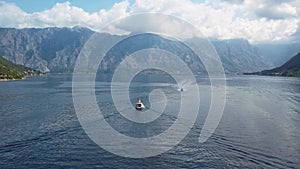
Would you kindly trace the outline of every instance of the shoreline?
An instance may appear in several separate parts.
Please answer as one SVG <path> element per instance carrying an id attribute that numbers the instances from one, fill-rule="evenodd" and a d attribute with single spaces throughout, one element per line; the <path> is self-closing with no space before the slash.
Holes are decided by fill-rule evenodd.
<path id="1" fill-rule="evenodd" d="M 7 82 L 12 81 L 23 80 L 27 78 L 25 77 L 24 77 L 20 79 L 0 79 L 0 82 Z"/>
<path id="2" fill-rule="evenodd" d="M 8 82 L 12 81 L 25 80 L 27 76 L 28 77 L 39 76 L 44 76 L 47 74 L 39 74 L 41 75 L 37 75 L 25 76 L 20 79 L 0 79 L 0 82 Z"/>

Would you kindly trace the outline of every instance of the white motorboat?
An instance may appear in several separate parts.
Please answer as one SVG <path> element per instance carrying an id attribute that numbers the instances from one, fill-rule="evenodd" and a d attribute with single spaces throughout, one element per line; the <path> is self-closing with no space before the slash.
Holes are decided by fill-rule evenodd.
<path id="1" fill-rule="evenodd" d="M 136 109 L 139 110 L 143 110 L 145 107 L 141 100 L 139 99 L 136 104 Z"/>

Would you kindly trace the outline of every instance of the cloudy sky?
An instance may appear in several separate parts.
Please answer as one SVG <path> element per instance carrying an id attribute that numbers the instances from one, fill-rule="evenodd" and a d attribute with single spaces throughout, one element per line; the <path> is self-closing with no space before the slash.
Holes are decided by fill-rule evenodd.
<path id="1" fill-rule="evenodd" d="M 112 21 L 133 14 L 149 12 L 156 12 L 176 16 L 189 22 L 196 26 L 205 36 L 209 37 L 222 39 L 239 38 L 244 38 L 254 43 L 275 42 L 292 42 L 300 39 L 300 0 L 162 0 L 112 0 L 108 1 L 104 0 L 71 0 L 67 1 L 61 0 L 8 0 L 0 1 L 0 27 L 11 27 L 15 28 L 36 27 L 71 27 L 79 25 L 98 31 L 99 26 L 107 24 Z"/>

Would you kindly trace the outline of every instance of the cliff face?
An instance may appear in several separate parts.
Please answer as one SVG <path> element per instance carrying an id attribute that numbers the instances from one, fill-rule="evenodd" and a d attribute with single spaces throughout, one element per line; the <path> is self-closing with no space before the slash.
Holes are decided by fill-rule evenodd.
<path id="1" fill-rule="evenodd" d="M 33 28 L 27 29 L 22 29 L 0 28 L 0 55 L 9 60 L 15 63 L 24 65 L 31 68 L 45 72 L 49 71 L 54 72 L 72 72 L 78 55 L 85 43 L 94 32 L 86 28 L 74 27 L 76 28 L 51 28 L 37 29 Z M 204 68 L 195 55 L 189 48 L 185 47 L 182 43 L 166 39 L 157 35 L 149 34 L 145 34 L 127 39 L 126 43 L 121 43 L 113 48 L 108 54 L 106 60 L 103 61 L 102 66 L 107 68 L 105 71 L 111 71 L 120 61 L 124 55 L 135 51 L 152 47 L 167 50 L 179 56 L 195 71 L 204 71 Z M 269 68 L 273 65 L 270 62 L 262 58 L 254 47 L 245 40 L 239 39 L 233 40 L 215 40 L 211 42 L 215 47 L 220 57 L 226 72 L 232 72 L 232 73 L 257 71 Z M 115 35 L 103 34 L 104 37 L 119 38 Z"/>
<path id="2" fill-rule="evenodd" d="M 212 41 L 212 42 L 216 49 L 219 55 L 224 67 L 227 72 L 249 72 L 261 70 L 263 69 L 272 67 L 273 65 L 271 62 L 266 59 L 263 58 L 258 52 L 257 48 L 251 45 L 247 40 L 241 39 L 230 39 L 232 40 Z"/>
<path id="3" fill-rule="evenodd" d="M 87 29 L 83 28 L 56 28 L 34 29 L 10 29 L 2 28 L 0 31 L 0 56 L 3 56 L 7 59 L 17 64 L 20 64 L 45 72 L 49 71 L 60 72 L 72 71 L 74 64 L 76 60 L 77 56 L 85 42 L 90 36 L 93 32 Z"/>

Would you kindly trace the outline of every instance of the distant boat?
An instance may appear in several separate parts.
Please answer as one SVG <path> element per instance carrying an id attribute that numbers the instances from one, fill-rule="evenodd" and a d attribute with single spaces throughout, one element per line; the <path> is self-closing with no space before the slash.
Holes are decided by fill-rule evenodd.
<path id="1" fill-rule="evenodd" d="M 180 91 L 183 91 L 183 88 L 180 88 Z"/>
<path id="2" fill-rule="evenodd" d="M 141 111 L 142 110 L 145 108 L 144 104 L 142 103 L 140 99 L 139 99 L 136 104 L 136 109 Z"/>

